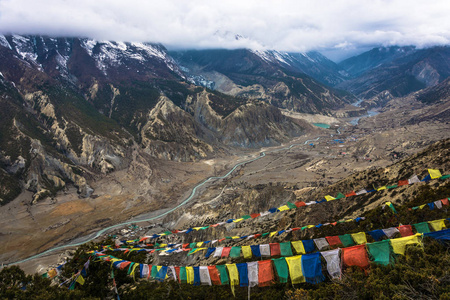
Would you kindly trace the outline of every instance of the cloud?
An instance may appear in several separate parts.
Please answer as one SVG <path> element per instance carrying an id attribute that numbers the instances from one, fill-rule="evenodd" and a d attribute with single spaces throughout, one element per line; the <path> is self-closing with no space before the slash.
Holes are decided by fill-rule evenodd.
<path id="1" fill-rule="evenodd" d="M 421 47 L 439 44 L 450 44 L 450 3 L 446 0 L 438 0 L 427 2 L 420 0 L 376 0 L 372 1 L 350 0 L 282 0 L 278 1 L 258 0 L 203 1 L 197 0 L 182 1 L 166 0 L 158 1 L 88 0 L 0 0 L 0 32 L 4 34 L 12 33 L 23 34 L 40 34 L 54 36 L 82 36 L 102 40 L 159 42 L 174 48 L 267 48 L 288 51 L 304 51 L 313 50 L 342 51 L 366 47 L 373 45 L 414 45 Z M 236 39 L 236 34 L 240 34 L 241 38 Z"/>

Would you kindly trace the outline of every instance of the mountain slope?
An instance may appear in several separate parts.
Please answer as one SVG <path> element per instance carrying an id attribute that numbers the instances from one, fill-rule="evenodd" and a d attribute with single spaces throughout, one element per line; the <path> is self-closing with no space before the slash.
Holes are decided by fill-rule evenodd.
<path id="1" fill-rule="evenodd" d="M 302 55 L 295 56 L 275 51 L 254 51 L 246 49 L 229 50 L 217 49 L 215 50 L 194 50 L 179 52 L 172 52 L 172 54 L 192 80 L 226 94 L 262 100 L 278 107 L 301 112 L 316 113 L 326 113 L 331 114 L 333 110 L 355 100 L 352 96 L 327 87 L 303 73 L 300 69 L 309 69 L 308 64 L 304 63 L 307 59 Z M 311 65 L 315 64 L 310 59 Z M 298 58 L 302 56 L 302 61 Z"/>
<path id="2" fill-rule="evenodd" d="M 89 181 L 115 171 L 126 169 L 135 156 L 131 154 L 134 150 L 161 159 L 180 161 L 190 161 L 208 157 L 214 153 L 226 153 L 230 147 L 256 147 L 276 145 L 303 133 L 307 125 L 296 122 L 282 115 L 278 109 L 263 103 L 228 96 L 215 92 L 207 92 L 202 88 L 186 83 L 183 74 L 161 45 L 106 42 L 74 38 L 70 39 L 12 35 L 0 38 L 0 115 L 0 161 L 1 170 L 0 179 L 4 186 L 0 192 L 0 202 L 4 204 L 13 199 L 23 190 L 31 191 L 35 201 L 55 194 L 71 185 L 76 186 L 81 197 L 89 197 L 92 192 Z"/>
<path id="3" fill-rule="evenodd" d="M 386 101 L 395 97 L 400 97 L 427 87 L 433 86 L 444 80 L 450 76 L 450 47 L 434 47 L 430 48 L 417 50 L 409 48 L 391 48 L 378 51 L 373 50 L 369 53 L 363 54 L 358 57 L 348 60 L 341 65 L 350 70 L 355 69 L 354 74 L 359 74 L 358 76 L 342 83 L 337 86 L 346 90 L 363 99 L 377 99 L 381 102 Z M 373 56 L 378 56 L 374 60 Z"/>

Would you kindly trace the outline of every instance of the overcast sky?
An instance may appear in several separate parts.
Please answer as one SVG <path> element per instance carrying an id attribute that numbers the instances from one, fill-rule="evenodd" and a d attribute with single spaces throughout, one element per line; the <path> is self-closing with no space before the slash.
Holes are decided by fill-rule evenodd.
<path id="1" fill-rule="evenodd" d="M 4 34 L 12 33 L 23 34 L 43 34 L 53 36 L 82 36 L 102 40 L 159 42 L 170 48 L 242 48 L 275 49 L 285 51 L 299 51 L 318 50 L 337 60 L 344 56 L 380 45 L 415 45 L 419 47 L 435 45 L 450 44 L 450 0 L 393 0 L 389 1 L 355 0 L 295 0 L 291 1 L 241 0 L 204 1 L 196 0 L 163 0 L 159 1 L 109 0 L 0 0 L 0 32 Z M 236 33 L 243 37 L 236 41 Z"/>

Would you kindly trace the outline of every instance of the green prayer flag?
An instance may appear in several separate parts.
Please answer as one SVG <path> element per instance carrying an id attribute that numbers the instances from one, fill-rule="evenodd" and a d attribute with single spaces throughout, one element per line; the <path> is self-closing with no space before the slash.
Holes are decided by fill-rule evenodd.
<path id="1" fill-rule="evenodd" d="M 173 233 L 170 231 L 165 231 L 164 233 L 165 235 L 169 235 Z"/>
<path id="2" fill-rule="evenodd" d="M 282 242 L 284 243 L 280 243 L 280 248 L 281 256 L 286 257 L 291 256 L 293 255 L 291 247 L 291 243 L 289 242 Z"/>
<path id="3" fill-rule="evenodd" d="M 201 227 L 200 230 L 204 230 L 209 228 L 209 226 L 204 226 L 206 227 Z"/>
<path id="4" fill-rule="evenodd" d="M 389 240 L 385 240 L 381 241 L 372 243 L 367 243 L 366 246 L 368 250 L 368 252 L 372 262 L 384 265 L 388 265 L 393 263 L 394 262 L 394 258 L 392 249 Z"/>
<path id="5" fill-rule="evenodd" d="M 268 233 L 264 233 L 263 232 L 262 237 L 264 237 L 270 234 L 270 232 L 266 232 Z"/>
<path id="6" fill-rule="evenodd" d="M 422 223 L 413 224 L 413 225 L 418 233 L 429 233 L 430 231 L 429 227 L 427 222 L 420 222 Z"/>
<path id="7" fill-rule="evenodd" d="M 111 273 L 111 278 L 114 279 L 114 271 L 112 268 Z"/>
<path id="8" fill-rule="evenodd" d="M 280 284 L 281 283 L 286 283 L 288 280 L 288 266 L 284 257 L 280 257 L 282 258 L 272 259 L 273 263 L 274 261 L 275 268 L 277 272 Z"/>
<path id="9" fill-rule="evenodd" d="M 151 278 L 156 279 L 158 273 L 157 266 L 155 265 L 153 265 L 151 271 Z"/>
<path id="10" fill-rule="evenodd" d="M 240 257 L 241 247 L 239 246 L 234 246 L 236 247 L 232 247 L 230 251 L 229 257 L 231 257 L 235 258 Z"/>
<path id="11" fill-rule="evenodd" d="M 232 239 L 232 237 L 227 236 L 224 238 L 228 239 Z"/>
<path id="12" fill-rule="evenodd" d="M 450 178 L 450 174 L 446 174 L 448 175 L 444 175 L 439 178 L 442 180 L 449 178 Z"/>
<path id="13" fill-rule="evenodd" d="M 291 209 L 296 209 L 297 208 L 296 205 L 290 202 L 286 202 L 288 203 L 286 205 Z"/>
<path id="14" fill-rule="evenodd" d="M 352 237 L 351 238 L 351 234 L 345 234 L 343 235 L 339 235 L 339 239 L 340 239 L 344 247 L 348 247 L 356 245 L 355 244 Z"/>
<path id="15" fill-rule="evenodd" d="M 308 226 L 304 226 L 300 229 L 303 230 L 304 230 L 308 228 Z"/>
<path id="16" fill-rule="evenodd" d="M 395 185 L 386 186 L 387 189 L 390 189 L 398 187 L 398 185 L 397 184 L 393 184 Z"/>
<path id="17" fill-rule="evenodd" d="M 180 267 L 180 274 L 179 272 L 180 282 L 183 283 L 187 283 L 187 278 L 186 267 Z"/>
<path id="18" fill-rule="evenodd" d="M 131 262 L 128 269 L 127 275 L 131 275 L 130 274 L 132 270 L 132 267 L 135 263 L 136 262 Z"/>
<path id="19" fill-rule="evenodd" d="M 417 210 L 419 207 L 420 206 L 416 206 L 411 208 L 414 210 Z"/>
<path id="20" fill-rule="evenodd" d="M 217 270 L 219 271 L 221 283 L 222 285 L 229 284 L 229 280 L 226 268 L 226 265 L 216 265 Z"/>
<path id="21" fill-rule="evenodd" d="M 244 215 L 246 216 L 242 216 L 242 219 L 247 220 L 245 219 L 249 219 L 252 217 L 249 215 Z"/>
<path id="22" fill-rule="evenodd" d="M 190 243 L 189 246 L 190 249 L 192 249 L 196 248 L 197 244 L 198 243 Z"/>
<path id="23" fill-rule="evenodd" d="M 340 192 L 339 192 L 335 198 L 336 199 L 346 198 L 345 197 L 345 195 Z"/>
<path id="24" fill-rule="evenodd" d="M 188 253 L 187 255 L 189 256 L 190 255 L 196 251 L 198 249 L 196 248 L 191 248 L 191 249 Z"/>

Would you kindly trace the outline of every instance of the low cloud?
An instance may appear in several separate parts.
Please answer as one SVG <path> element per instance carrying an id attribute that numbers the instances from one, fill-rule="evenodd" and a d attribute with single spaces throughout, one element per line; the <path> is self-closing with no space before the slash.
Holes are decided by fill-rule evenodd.
<path id="1" fill-rule="evenodd" d="M 104 40 L 137 41 L 159 42 L 173 48 L 264 48 L 291 51 L 321 50 L 326 51 L 344 51 L 378 45 L 415 45 L 419 47 L 450 43 L 450 2 L 443 0 L 427 2 L 420 0 L 381 0 L 371 1 L 349 0 L 322 0 L 310 1 L 304 0 L 282 1 L 253 0 L 203 1 L 196 0 L 184 1 L 166 0 L 162 1 L 84 0 L 73 1 L 67 0 L 0 0 L 0 33 L 37 34 L 56 36 L 81 36 Z"/>

